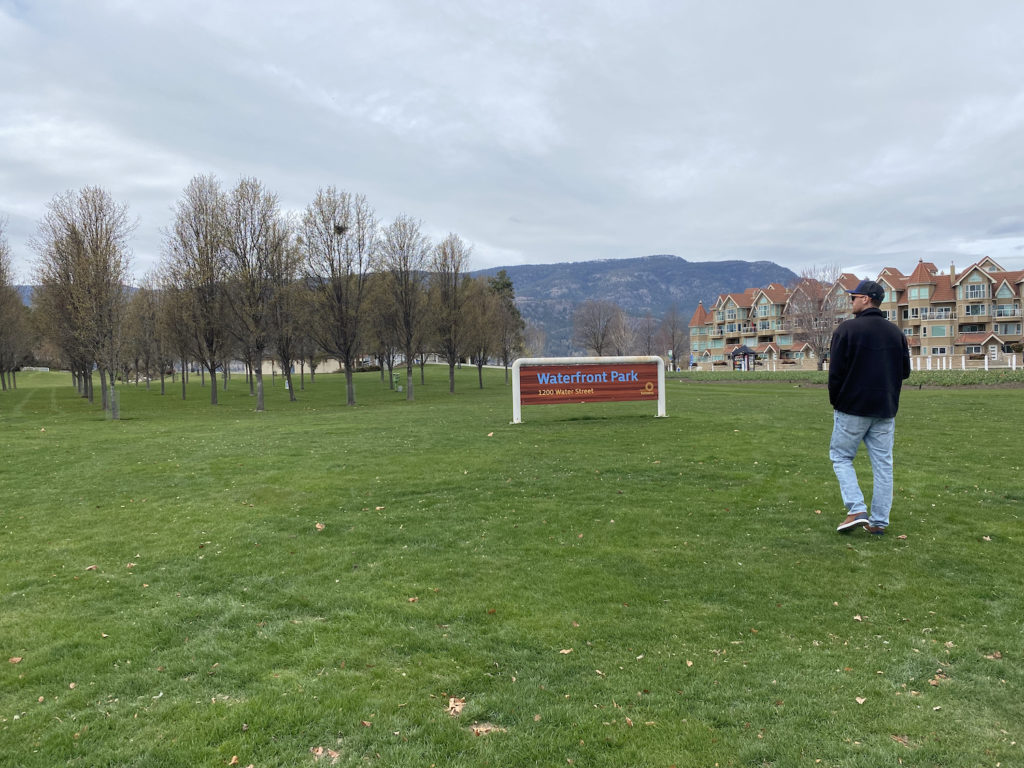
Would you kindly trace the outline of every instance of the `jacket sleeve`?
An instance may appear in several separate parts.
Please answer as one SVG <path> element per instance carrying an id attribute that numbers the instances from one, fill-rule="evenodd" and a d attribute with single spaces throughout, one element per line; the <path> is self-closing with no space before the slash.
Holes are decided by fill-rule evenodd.
<path id="1" fill-rule="evenodd" d="M 845 336 L 838 328 L 833 334 L 830 347 L 828 377 L 829 402 L 834 408 L 846 376 L 846 341 Z"/>
<path id="2" fill-rule="evenodd" d="M 902 377 L 905 381 L 910 376 L 911 368 L 908 343 L 905 334 L 903 337 L 903 373 Z"/>

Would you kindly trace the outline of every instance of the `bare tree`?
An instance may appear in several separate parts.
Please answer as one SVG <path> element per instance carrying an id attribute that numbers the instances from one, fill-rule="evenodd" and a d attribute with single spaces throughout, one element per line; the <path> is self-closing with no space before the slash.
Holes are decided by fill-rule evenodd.
<path id="1" fill-rule="evenodd" d="M 56 196 L 49 205 L 32 244 L 39 255 L 37 268 L 39 283 L 52 300 L 67 301 L 66 311 L 58 316 L 57 323 L 68 323 L 71 327 L 59 332 L 62 340 L 72 337 L 76 353 L 89 371 L 93 362 L 99 369 L 104 406 L 114 420 L 121 418 L 116 386 L 123 348 L 123 328 L 128 292 L 130 254 L 128 240 L 136 225 L 128 219 L 127 206 L 115 203 L 108 192 L 98 187 L 84 187 L 78 192 L 69 192 Z"/>
<path id="2" fill-rule="evenodd" d="M 425 331 L 427 297 L 425 284 L 430 244 L 426 236 L 422 234 L 420 222 L 401 214 L 383 230 L 380 246 L 381 265 L 385 283 L 385 292 L 394 310 L 393 318 L 399 346 L 405 357 L 407 387 L 406 400 L 413 400 L 413 368 L 420 335 Z"/>
<path id="3" fill-rule="evenodd" d="M 833 331 L 848 312 L 848 304 L 843 294 L 838 294 L 833 290 L 842 270 L 838 265 L 812 266 L 803 270 L 797 282 L 792 288 L 784 313 L 787 324 L 792 328 L 794 340 L 807 344 L 815 355 L 817 369 L 821 370 L 829 350 Z"/>
<path id="4" fill-rule="evenodd" d="M 505 270 L 501 270 L 488 280 L 489 290 L 498 297 L 499 305 L 495 320 L 498 339 L 500 356 L 505 370 L 505 383 L 509 384 L 509 368 L 515 358 L 521 354 L 525 345 L 524 334 L 525 324 L 516 304 L 513 283 Z"/>
<path id="5" fill-rule="evenodd" d="M 524 354 L 531 357 L 538 357 L 544 355 L 546 348 L 546 332 L 542 327 L 532 323 L 526 323 L 523 330 L 523 346 Z"/>
<path id="6" fill-rule="evenodd" d="M 578 306 L 573 316 L 573 342 L 597 356 L 601 356 L 614 349 L 622 343 L 621 332 L 623 325 L 623 312 L 617 304 L 606 300 L 586 300 Z"/>
<path id="7" fill-rule="evenodd" d="M 629 348 L 631 352 L 646 355 L 655 355 L 657 348 L 657 324 L 650 312 L 646 312 L 643 317 L 633 318 L 627 318 L 626 323 L 631 332 L 632 343 Z"/>
<path id="8" fill-rule="evenodd" d="M 318 344 L 339 359 L 344 366 L 348 405 L 356 404 L 353 375 L 360 352 L 369 279 L 373 269 L 378 233 L 377 217 L 365 198 L 328 187 L 320 189 L 303 215 L 299 231 L 306 276 L 314 295 L 315 319 L 312 329 Z"/>
<path id="9" fill-rule="evenodd" d="M 211 404 L 217 405 L 216 369 L 224 362 L 229 343 L 229 323 L 227 289 L 228 278 L 225 233 L 225 197 L 216 178 L 211 175 L 195 176 L 186 187 L 175 208 L 175 221 L 170 231 L 165 234 L 164 254 L 161 274 L 165 280 L 164 289 L 174 294 L 175 319 L 189 329 L 192 344 L 191 357 L 197 360 L 211 373 Z"/>
<path id="10" fill-rule="evenodd" d="M 280 253 L 278 258 L 270 262 L 272 295 L 269 307 L 271 317 L 270 326 L 270 341 L 284 374 L 290 402 L 296 400 L 292 369 L 296 361 L 301 361 L 302 349 L 303 323 L 307 322 L 311 314 L 309 310 L 312 294 L 305 283 L 299 279 L 301 260 L 301 255 L 295 242 L 291 241 Z"/>
<path id="11" fill-rule="evenodd" d="M 181 399 L 186 400 L 189 364 L 195 348 L 194 333 L 191 308 L 191 297 L 167 275 L 161 274 L 158 279 L 160 286 L 157 293 L 159 300 L 157 308 L 158 316 L 157 334 L 162 358 L 161 387 L 161 394 L 164 394 L 163 368 L 170 369 L 173 381 L 175 362 L 180 366 L 181 376 Z"/>
<path id="12" fill-rule="evenodd" d="M 680 314 L 677 304 L 673 303 L 667 311 L 660 323 L 657 336 L 657 342 L 659 349 L 669 352 L 670 361 L 672 365 L 680 367 L 689 366 L 689 336 L 687 320 Z"/>
<path id="13" fill-rule="evenodd" d="M 397 308 L 387 290 L 387 281 L 385 275 L 379 273 L 371 276 L 368 291 L 369 301 L 367 345 L 379 363 L 382 384 L 385 380 L 390 390 L 394 388 L 394 370 L 400 346 L 397 329 L 399 325 Z"/>
<path id="14" fill-rule="evenodd" d="M 436 245 L 432 253 L 430 268 L 431 313 L 438 351 L 448 364 L 449 372 L 449 392 L 455 393 L 455 369 L 464 351 L 467 330 L 465 313 L 466 289 L 464 278 L 468 268 L 471 249 L 456 234 L 450 234 Z"/>
<path id="15" fill-rule="evenodd" d="M 0 389 L 16 388 L 16 370 L 28 353 L 31 336 L 29 329 L 28 311 L 14 285 L 10 250 L 6 235 L 7 219 L 0 216 Z"/>
<path id="16" fill-rule="evenodd" d="M 483 380 L 482 371 L 491 356 L 496 353 L 500 346 L 499 325 L 498 316 L 502 308 L 501 296 L 491 290 L 489 283 L 484 277 L 471 278 L 467 286 L 467 325 L 468 329 L 467 344 L 473 361 L 477 368 L 479 388 L 483 388 Z"/>
<path id="17" fill-rule="evenodd" d="M 276 195 L 268 190 L 255 178 L 243 178 L 227 196 L 225 222 L 225 251 L 227 258 L 228 288 L 226 295 L 233 321 L 231 327 L 253 369 L 257 396 L 256 411 L 265 410 L 262 364 L 268 345 L 276 292 L 297 277 L 297 260 L 294 252 L 289 246 L 290 230 L 280 212 Z M 290 372 L 285 370 L 286 382 L 290 383 Z"/>

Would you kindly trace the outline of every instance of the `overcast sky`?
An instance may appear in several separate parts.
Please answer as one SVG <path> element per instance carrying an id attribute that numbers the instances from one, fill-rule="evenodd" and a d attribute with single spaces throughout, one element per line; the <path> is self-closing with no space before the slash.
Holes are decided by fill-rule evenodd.
<path id="1" fill-rule="evenodd" d="M 157 264 L 173 206 L 192 176 L 212 172 L 229 188 L 243 176 L 255 176 L 278 195 L 284 210 L 300 210 L 327 184 L 366 196 L 384 222 L 408 213 L 435 239 L 454 231 L 474 246 L 472 268 L 670 254 L 691 260 L 766 259 L 794 269 L 832 263 L 866 277 L 889 265 L 910 273 L 920 258 L 960 268 L 988 254 L 1010 269 L 1024 269 L 1024 1 L 918 0 L 575 1 L 567 0 L 337 0 L 0 0 L 0 216 L 5 216 L 18 279 L 28 281 L 35 256 L 27 243 L 53 195 L 87 185 L 103 186 L 137 218 L 132 266 L 139 276 Z"/>

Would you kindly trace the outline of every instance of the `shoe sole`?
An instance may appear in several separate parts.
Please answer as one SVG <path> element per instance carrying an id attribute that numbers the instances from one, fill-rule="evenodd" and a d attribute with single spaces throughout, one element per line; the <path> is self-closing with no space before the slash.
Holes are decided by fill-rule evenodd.
<path id="1" fill-rule="evenodd" d="M 850 531 L 857 527 L 863 526 L 867 526 L 869 522 L 865 517 L 848 523 L 841 524 L 836 530 L 841 533 Z"/>

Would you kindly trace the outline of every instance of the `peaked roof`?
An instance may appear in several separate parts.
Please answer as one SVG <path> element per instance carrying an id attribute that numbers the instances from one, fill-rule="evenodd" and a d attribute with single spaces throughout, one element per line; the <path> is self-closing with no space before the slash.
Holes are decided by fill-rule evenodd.
<path id="1" fill-rule="evenodd" d="M 975 333 L 967 333 L 959 334 L 955 340 L 955 344 L 984 344 L 990 339 L 994 339 L 1001 344 L 1003 341 L 997 334 L 990 332 L 979 332 Z"/>
<path id="2" fill-rule="evenodd" d="M 920 260 L 918 264 L 906 281 L 906 285 L 925 284 L 934 284 L 936 275 L 938 271 L 933 263 Z"/>
<path id="3" fill-rule="evenodd" d="M 859 283 L 862 280 L 853 273 L 842 273 L 836 282 L 845 291 L 854 290 Z"/>
<path id="4" fill-rule="evenodd" d="M 698 305 L 688 325 L 692 327 L 705 325 L 709 321 L 710 314 L 704 307 L 702 301 L 699 301 Z"/>

